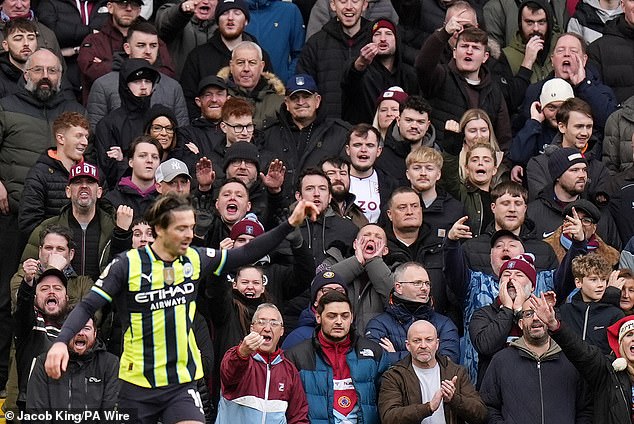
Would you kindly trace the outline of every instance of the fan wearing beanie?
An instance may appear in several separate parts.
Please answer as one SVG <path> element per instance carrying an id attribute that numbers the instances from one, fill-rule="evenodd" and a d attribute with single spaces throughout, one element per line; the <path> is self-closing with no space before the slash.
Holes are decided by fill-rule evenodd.
<path id="1" fill-rule="evenodd" d="M 523 253 L 505 261 L 500 268 L 499 277 L 499 294 L 492 304 L 483 307 L 474 312 L 469 325 L 469 334 L 474 347 L 478 354 L 478 374 L 476 387 L 480 387 L 487 368 L 494 354 L 503 349 L 510 342 L 522 336 L 522 331 L 517 323 L 518 313 L 522 310 L 522 306 L 535 289 L 537 278 L 537 272 L 534 265 L 534 256 L 529 253 Z"/>
<path id="2" fill-rule="evenodd" d="M 634 415 L 632 409 L 632 382 L 634 378 L 634 316 L 625 317 L 608 327 L 607 331 L 609 344 L 613 352 L 612 356 L 605 356 L 598 347 L 591 345 L 585 341 L 568 326 L 557 318 L 553 307 L 543 295 L 538 297 L 533 295 L 530 300 L 531 308 L 535 311 L 535 315 L 539 320 L 547 325 L 551 337 L 560 347 L 562 351 L 584 378 L 591 393 L 594 417 L 592 422 L 596 424 L 621 424 L 634 422 Z"/>
<path id="3" fill-rule="evenodd" d="M 420 93 L 414 68 L 402 61 L 400 50 L 400 43 L 395 24 L 387 18 L 381 18 L 374 22 L 371 29 L 372 35 L 372 41 L 361 48 L 359 55 L 348 63 L 342 78 L 342 119 L 354 124 L 371 122 L 377 99 L 386 88 L 393 86 L 402 87 L 406 93 L 415 94 Z"/>

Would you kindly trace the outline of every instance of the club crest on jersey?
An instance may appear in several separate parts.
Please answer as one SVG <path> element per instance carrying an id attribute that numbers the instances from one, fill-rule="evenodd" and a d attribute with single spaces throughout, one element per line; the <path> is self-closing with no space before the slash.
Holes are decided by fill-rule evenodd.
<path id="1" fill-rule="evenodd" d="M 185 278 L 189 278 L 193 276 L 194 270 L 193 265 L 190 263 L 185 263 L 183 266 L 183 274 Z"/>
<path id="2" fill-rule="evenodd" d="M 347 396 L 341 396 L 338 400 L 338 405 L 342 408 L 349 408 L 351 405 L 351 401 L 349 397 Z"/>
<path id="3" fill-rule="evenodd" d="M 211 258 L 214 258 L 216 253 L 216 250 L 212 248 L 207 248 L 206 251 L 206 255 Z"/>

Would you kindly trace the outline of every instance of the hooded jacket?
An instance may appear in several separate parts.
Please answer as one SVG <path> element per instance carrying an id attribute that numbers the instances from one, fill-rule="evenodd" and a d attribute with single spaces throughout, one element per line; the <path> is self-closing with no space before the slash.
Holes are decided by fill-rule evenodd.
<path id="1" fill-rule="evenodd" d="M 529 203 L 526 214 L 532 221 L 536 223 L 535 231 L 541 238 L 545 238 L 556 231 L 562 223 L 564 219 L 563 211 L 565 206 L 556 200 L 553 184 L 551 184 L 541 191 L 537 199 Z M 615 223 L 607 208 L 600 209 L 601 213 L 601 217 L 597 225 L 597 232 L 606 243 L 616 248 L 620 248 L 622 243 Z M 583 194 L 579 198 L 587 198 Z"/>
<path id="2" fill-rule="evenodd" d="M 133 211 L 133 218 L 140 218 L 144 217 L 145 213 L 152 205 L 159 195 L 154 184 L 149 189 L 142 191 L 132 182 L 131 177 L 127 176 L 120 179 L 115 187 L 105 195 L 105 199 L 111 203 L 115 210 L 122 205 L 129 206 Z"/>
<path id="3" fill-rule="evenodd" d="M 549 340 L 550 345 L 547 351 L 539 357 L 531 351 L 522 337 L 512 342 L 509 347 L 499 352 L 492 360 L 479 393 L 489 409 L 489 423 L 513 422 L 519 424 L 537 424 L 590 423 L 592 415 L 587 389 L 580 375 L 554 340 Z"/>
<path id="4" fill-rule="evenodd" d="M 530 159 L 526 168 L 526 173 L 529 195 L 529 202 L 535 200 L 538 196 L 540 192 L 553 182 L 548 166 L 549 158 L 556 150 L 562 147 L 562 139 L 561 132 L 555 136 L 550 145 L 544 146 L 544 153 L 536 156 Z M 599 159 L 601 154 L 594 148 L 590 150 L 590 145 L 596 145 L 596 138 L 593 137 L 588 143 L 587 151 L 582 152 L 588 163 L 587 171 L 588 177 L 588 181 L 586 185 L 586 191 L 591 199 L 598 193 L 608 193 L 609 173 L 604 164 Z"/>
<path id="5" fill-rule="evenodd" d="M 383 91 L 393 86 L 399 86 L 410 95 L 418 95 L 420 91 L 417 81 L 415 69 L 410 65 L 403 62 L 402 57 L 402 45 L 398 31 L 395 35 L 396 43 L 396 50 L 393 57 L 394 61 L 391 72 L 382 64 L 377 56 L 365 70 L 359 72 L 355 67 L 356 57 L 351 58 L 347 63 L 341 80 L 342 98 L 342 118 L 352 124 L 372 122 L 377 106 L 377 99 Z M 381 17 L 381 20 L 389 20 Z"/>
<path id="6" fill-rule="evenodd" d="M 218 76 L 226 80 L 228 85 L 228 94 L 233 97 L 239 97 L 252 102 L 255 107 L 255 111 L 253 117 L 253 121 L 257 129 L 261 129 L 265 126 L 267 121 L 275 119 L 276 114 L 283 102 L 283 97 L 285 93 L 284 83 L 274 74 L 270 72 L 262 72 L 258 84 L 250 92 L 237 85 L 234 80 L 229 67 L 225 67 L 218 72 Z"/>
<path id="7" fill-rule="evenodd" d="M 554 30 L 554 20 L 552 14 L 552 8 L 547 5 L 541 0 L 531 0 L 522 2 L 518 10 L 518 28 L 521 22 L 523 9 L 529 5 L 532 7 L 538 6 L 546 13 L 547 26 L 543 49 L 538 53 L 537 58 L 532 67 L 532 74 L 530 82 L 534 83 L 547 77 L 552 70 L 552 64 L 550 57 L 555 43 L 553 37 L 559 35 Z M 525 55 L 526 42 L 522 39 L 521 30 L 518 30 L 508 44 L 502 50 L 513 75 L 517 75 Z"/>
<path id="8" fill-rule="evenodd" d="M 104 118 L 107 114 L 121 106 L 121 100 L 119 92 L 119 85 L 121 65 L 128 57 L 117 54 L 113 63 L 113 71 L 106 74 L 98 78 L 93 84 L 90 90 L 87 103 L 88 117 L 92 129 L 95 129 L 100 120 Z M 179 82 L 165 74 L 161 74 L 161 78 L 153 89 L 150 104 L 155 105 L 160 104 L 170 108 L 176 115 L 179 125 L 184 126 L 189 124 L 189 117 L 183 92 Z"/>
<path id="9" fill-rule="evenodd" d="M 369 321 L 365 329 L 365 337 L 378 343 L 385 337 L 392 342 L 396 352 L 386 352 L 391 363 L 395 363 L 409 354 L 405 343 L 409 328 L 416 320 L 425 320 L 433 324 L 436 329 L 439 341 L 438 355 L 449 357 L 453 362 L 457 363 L 460 357 L 459 336 L 456 326 L 449 318 L 434 311 L 432 299 L 426 303 L 409 301 L 399 296 L 392 290 L 390 297 L 385 308 L 385 312 L 375 317 Z"/>
<path id="10" fill-rule="evenodd" d="M 589 44 L 602 37 L 608 22 L 619 17 L 624 12 L 620 3 L 617 8 L 611 10 L 602 8 L 599 0 L 583 0 L 577 3 L 576 9 L 568 23 L 567 31 L 576 33 L 582 36 L 586 43 Z"/>
<path id="11" fill-rule="evenodd" d="M 54 147 L 54 138 L 52 132 L 52 123 L 61 113 L 73 111 L 84 114 L 85 110 L 77 102 L 66 100 L 63 93 L 58 92 L 46 101 L 42 102 L 24 88 L 20 81 L 20 87 L 17 93 L 0 99 L 0 154 L 0 180 L 8 192 L 10 209 L 13 214 L 17 214 L 19 209 L 19 203 L 27 174 L 43 153 L 50 147 Z"/>
<path id="12" fill-rule="evenodd" d="M 71 352 L 67 368 L 60 379 L 53 379 L 46 374 L 44 366 L 46 359 L 46 353 L 41 354 L 36 360 L 28 382 L 26 403 L 27 410 L 38 411 L 50 411 L 54 409 L 95 410 L 113 409 L 116 405 L 118 397 L 119 387 L 118 373 L 119 361 L 116 356 L 106 351 L 105 345 L 100 339 L 96 339 L 95 344 L 89 352 L 81 356 Z"/>
<path id="13" fill-rule="evenodd" d="M 129 77 L 142 68 L 153 68 L 144 59 L 129 59 L 122 66 L 119 72 L 119 84 L 118 88 L 121 106 L 111 111 L 97 124 L 94 137 L 94 144 L 100 170 L 104 173 L 108 186 L 114 188 L 119 180 L 128 169 L 128 148 L 133 140 L 144 133 L 144 127 L 152 96 L 136 97 L 129 88 L 127 82 Z M 121 162 L 108 157 L 107 151 L 114 146 L 120 147 L 124 158 Z"/>
<path id="14" fill-rule="evenodd" d="M 24 72 L 12 63 L 9 58 L 9 52 L 5 51 L 5 52 L 0 53 L 0 98 L 16 93 L 19 87 L 18 82 L 23 76 Z"/>
<path id="15" fill-rule="evenodd" d="M 90 34 L 85 38 L 81 46 L 77 61 L 81 72 L 83 92 L 83 99 L 86 103 L 91 87 L 95 80 L 113 70 L 113 64 L 115 53 L 123 51 L 123 45 L 125 38 L 121 32 L 114 27 L 112 18 L 110 17 L 99 30 L 99 32 Z M 169 54 L 167 47 L 163 41 L 159 38 L 159 49 L 157 61 L 154 65 L 159 72 L 173 78 L 175 77 L 174 66 Z M 100 58 L 101 62 L 94 62 L 93 58 Z"/>
<path id="16" fill-rule="evenodd" d="M 346 63 L 358 56 L 361 48 L 371 41 L 371 23 L 366 18 L 361 18 L 359 31 L 351 38 L 343 32 L 342 26 L 335 17 L 325 24 L 321 30 L 308 39 L 300 55 L 297 65 L 296 72 L 309 74 L 315 79 L 322 97 L 322 106 L 328 117 L 342 118 L 342 98 L 341 81 Z"/>
<path id="17" fill-rule="evenodd" d="M 307 241 L 309 246 L 312 250 L 315 264 L 319 264 L 326 258 L 326 251 L 334 242 L 341 242 L 346 246 L 351 247 L 358 231 L 358 227 L 349 220 L 336 215 L 329 205 L 327 208 L 314 222 L 307 219 L 301 226 L 300 230 L 302 234 L 303 240 Z"/>
<path id="18" fill-rule="evenodd" d="M 632 152 L 632 136 L 634 133 L 634 97 L 630 97 L 621 104 L 622 108 L 615 111 L 608 119 L 605 126 L 603 144 L 602 160 L 610 175 L 614 175 L 627 169 L 633 166 L 634 162 Z"/>
<path id="19" fill-rule="evenodd" d="M 378 406 L 382 424 L 419 424 L 423 419 L 433 414 L 428 403 L 421 403 L 422 396 L 420 382 L 416 373 L 413 368 L 410 354 L 394 365 L 383 374 Z M 440 369 L 440 380 L 450 380 L 457 376 L 455 385 L 456 389 L 452 400 L 444 404 L 444 419 L 447 424 L 463 424 L 467 422 L 474 424 L 485 424 L 487 417 L 487 409 L 471 382 L 465 368 L 452 362 L 449 358 L 437 354 L 436 359 Z"/>
<path id="20" fill-rule="evenodd" d="M 269 53 L 273 72 L 284 82 L 294 75 L 297 61 L 305 41 L 305 31 L 300 10 L 294 3 L 287 2 L 280 0 L 247 0 L 251 18 L 245 29 L 257 38 L 261 47 Z"/>
<path id="21" fill-rule="evenodd" d="M 28 173 L 20 202 L 18 222 L 21 231 L 29 236 L 34 228 L 47 218 L 57 215 L 63 206 L 67 205 L 70 201 L 66 196 L 66 187 L 68 186 L 69 172 L 57 157 L 57 148 L 49 148 L 38 160 Z"/>

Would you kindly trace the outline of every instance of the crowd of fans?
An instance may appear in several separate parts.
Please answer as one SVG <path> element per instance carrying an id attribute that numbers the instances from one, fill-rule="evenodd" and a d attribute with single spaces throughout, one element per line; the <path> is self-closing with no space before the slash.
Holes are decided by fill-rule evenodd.
<path id="1" fill-rule="evenodd" d="M 8 422 L 55 422 L 45 411 L 133 411 L 127 422 L 152 423 L 501 423 L 634 423 L 634 0 L 421 0 L 402 2 L 383 0 L 88 0 L 4 0 L 0 5 L 0 241 L 0 395 Z"/>

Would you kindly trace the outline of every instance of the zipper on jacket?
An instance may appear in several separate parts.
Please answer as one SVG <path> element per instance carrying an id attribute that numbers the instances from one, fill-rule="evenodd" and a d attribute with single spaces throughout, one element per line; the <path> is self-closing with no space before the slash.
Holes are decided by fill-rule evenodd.
<path id="1" fill-rule="evenodd" d="M 588 318 L 590 306 L 590 304 L 588 304 L 584 315 L 584 322 L 582 334 L 582 338 L 585 342 L 586 338 L 586 335 L 588 322 Z"/>
<path id="2" fill-rule="evenodd" d="M 86 248 L 86 240 L 87 226 L 85 231 L 82 227 L 82 252 L 81 275 L 86 275 L 86 253 L 87 255 Z"/>
<path id="3" fill-rule="evenodd" d="M 265 403 L 265 407 L 266 409 L 267 405 L 269 398 L 270 379 L 271 373 L 270 365 L 268 362 L 266 363 L 267 371 L 265 390 L 264 397 Z M 261 424 L 266 424 L 266 411 L 263 411 L 262 417 Z M 270 354 L 269 356 L 269 361 L 270 359 Z"/>
<path id="4" fill-rule="evenodd" d="M 541 423 L 544 424 L 544 409 L 543 390 L 543 386 L 541 370 L 541 361 L 537 361 L 537 367 L 539 382 L 540 396 L 541 416 Z"/>

